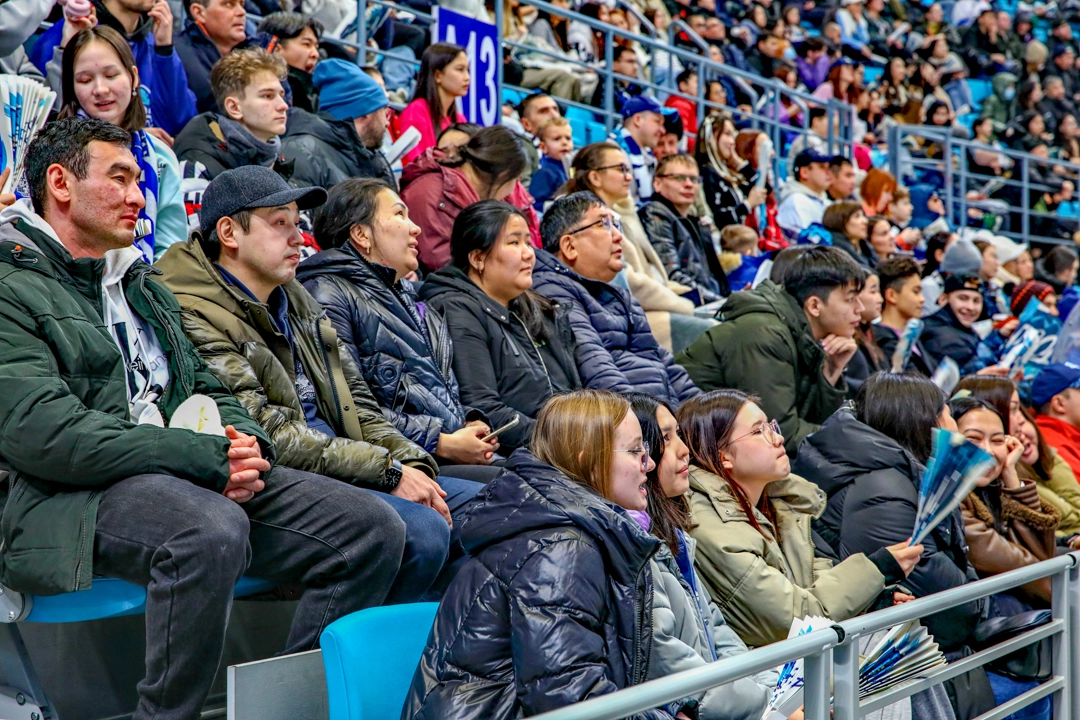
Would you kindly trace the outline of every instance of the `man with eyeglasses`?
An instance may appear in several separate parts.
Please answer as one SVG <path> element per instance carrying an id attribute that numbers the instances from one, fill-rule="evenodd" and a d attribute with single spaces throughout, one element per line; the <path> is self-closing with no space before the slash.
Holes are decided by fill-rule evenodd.
<path id="1" fill-rule="evenodd" d="M 639 95 L 629 99 L 622 105 L 623 127 L 610 137 L 625 151 L 631 162 L 634 179 L 630 189 L 636 203 L 650 198 L 653 192 L 653 177 L 657 163 L 653 150 L 666 132 L 663 117 L 663 108 L 656 99 L 645 95 Z"/>
<path id="2" fill-rule="evenodd" d="M 832 181 L 829 164 L 830 157 L 811 147 L 799 153 L 795 158 L 791 176 L 780 192 L 777 222 L 783 230 L 794 236 L 811 225 L 822 221 L 825 210 L 831 203 L 826 192 Z"/>
<path id="3" fill-rule="evenodd" d="M 690 287 L 697 292 L 700 303 L 708 303 L 730 294 L 731 288 L 713 246 L 709 230 L 698 217 L 690 214 L 698 193 L 701 180 L 698 165 L 691 155 L 677 154 L 666 157 L 659 163 L 654 179 L 652 199 L 641 207 L 638 212 L 647 236 L 664 265 L 669 279 Z"/>
<path id="4" fill-rule="evenodd" d="M 622 237 L 617 219 L 597 196 L 589 192 L 578 192 L 557 200 L 545 213 L 541 227 L 544 250 L 537 250 L 533 278 L 533 290 L 569 309 L 570 322 L 577 345 L 576 358 L 583 385 L 588 388 L 624 392 L 633 390 L 650 393 L 675 406 L 700 392 L 683 369 L 674 363 L 671 353 L 657 342 L 640 305 L 624 287 L 612 283 L 622 267 Z"/>

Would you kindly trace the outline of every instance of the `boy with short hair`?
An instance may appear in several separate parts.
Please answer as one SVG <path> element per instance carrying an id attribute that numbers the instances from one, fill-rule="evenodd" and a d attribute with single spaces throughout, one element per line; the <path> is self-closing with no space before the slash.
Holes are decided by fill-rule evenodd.
<path id="1" fill-rule="evenodd" d="M 543 121 L 537 130 L 537 137 L 540 141 L 540 149 L 543 154 L 539 168 L 532 176 L 529 189 L 535 200 L 534 207 L 541 214 L 545 206 L 568 180 L 567 164 L 570 153 L 575 149 L 570 122 L 564 117 L 556 116 Z"/>
<path id="2" fill-rule="evenodd" d="M 893 256 L 879 264 L 876 271 L 879 277 L 881 291 L 884 301 L 880 322 L 872 326 L 873 338 L 889 362 L 909 320 L 921 318 L 924 301 L 922 290 L 922 280 L 919 266 L 912 258 L 903 256 Z M 917 338 L 905 370 L 912 369 L 930 377 L 938 365 L 923 346 L 921 339 Z"/>
<path id="3" fill-rule="evenodd" d="M 993 330 L 983 339 L 973 327 L 981 315 L 983 306 L 982 281 L 976 273 L 956 273 L 946 278 L 942 295 L 938 301 L 942 308 L 925 319 L 921 339 L 930 356 L 938 363 L 947 356 L 956 362 L 962 375 L 973 374 L 1006 376 L 1009 370 L 999 368 L 995 365 L 1005 340 L 1015 327 L 1008 330 Z"/>
<path id="4" fill-rule="evenodd" d="M 760 239 L 756 231 L 746 225 L 734 224 L 723 228 L 720 233 L 721 248 L 720 261 L 733 291 L 750 289 L 763 259 L 759 250 Z"/>

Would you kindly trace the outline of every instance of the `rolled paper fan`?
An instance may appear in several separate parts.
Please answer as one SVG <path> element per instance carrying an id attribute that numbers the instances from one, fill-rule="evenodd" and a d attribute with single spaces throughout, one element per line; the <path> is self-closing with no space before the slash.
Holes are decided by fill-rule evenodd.
<path id="1" fill-rule="evenodd" d="M 947 664 L 946 659 L 933 638 L 917 619 L 891 628 L 886 635 L 861 661 L 859 677 L 859 694 L 861 698 L 888 690 L 908 680 L 926 677 L 939 668 Z"/>
<path id="2" fill-rule="evenodd" d="M 938 428 L 933 428 L 932 453 L 921 480 L 916 521 L 912 536 L 912 544 L 917 544 L 956 508 L 975 486 L 978 479 L 994 467 L 996 460 L 988 453 L 965 439 L 962 435 Z"/>
<path id="3" fill-rule="evenodd" d="M 802 703 L 803 687 L 804 683 L 803 660 L 799 658 L 788 662 L 782 668 L 766 709 L 761 720 L 786 720 Z M 819 616 L 807 616 L 800 619 L 795 617 L 789 631 L 789 639 L 832 626 L 832 620 Z"/>
<path id="4" fill-rule="evenodd" d="M 11 167 L 11 172 L 5 185 L 0 189 L 2 193 L 12 192 L 21 185 L 25 169 L 25 157 L 27 148 L 40 128 L 45 124 L 57 94 L 32 79 L 11 75 L 0 75 L 0 97 L 3 103 L 3 110 L 0 116 L 0 173 Z"/>
<path id="5" fill-rule="evenodd" d="M 895 373 L 903 372 L 909 361 L 916 343 L 923 329 L 923 320 L 916 318 L 912 318 L 907 323 L 897 342 L 891 361 L 891 370 Z"/>

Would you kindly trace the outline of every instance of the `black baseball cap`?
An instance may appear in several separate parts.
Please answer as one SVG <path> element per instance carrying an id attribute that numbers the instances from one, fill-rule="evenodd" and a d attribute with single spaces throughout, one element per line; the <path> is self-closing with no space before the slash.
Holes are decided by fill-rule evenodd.
<path id="1" fill-rule="evenodd" d="M 833 157 L 822 153 L 812 148 L 807 148 L 796 155 L 793 162 L 793 169 L 797 170 L 808 166 L 814 163 L 829 164 Z"/>
<path id="2" fill-rule="evenodd" d="M 322 187 L 293 188 L 276 172 L 268 167 L 253 165 L 227 170 L 214 178 L 203 193 L 200 214 L 200 230 L 207 236 L 220 218 L 231 216 L 241 211 L 280 206 L 295 202 L 302 211 L 323 205 L 327 198 L 327 192 Z"/>

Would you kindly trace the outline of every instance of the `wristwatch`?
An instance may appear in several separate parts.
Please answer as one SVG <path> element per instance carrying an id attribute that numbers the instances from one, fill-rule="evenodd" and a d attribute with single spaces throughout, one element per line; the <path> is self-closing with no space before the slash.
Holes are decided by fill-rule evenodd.
<path id="1" fill-rule="evenodd" d="M 385 472 L 385 478 L 387 485 L 391 488 L 396 488 L 403 476 L 402 465 L 398 460 L 392 459 L 391 463 L 387 468 Z"/>

